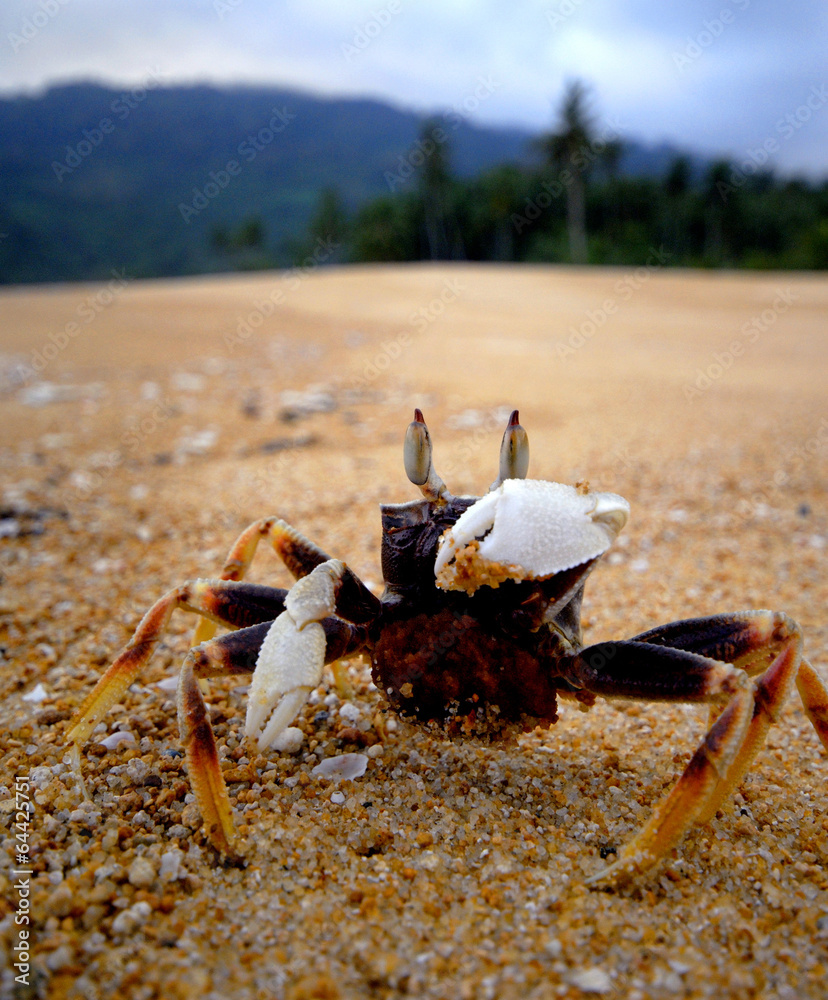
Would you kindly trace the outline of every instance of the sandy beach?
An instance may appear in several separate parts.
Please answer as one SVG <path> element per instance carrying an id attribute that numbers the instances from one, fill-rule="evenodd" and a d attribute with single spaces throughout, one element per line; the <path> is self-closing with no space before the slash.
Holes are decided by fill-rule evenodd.
<path id="1" fill-rule="evenodd" d="M 500 437 L 514 407 L 531 440 L 530 476 L 620 493 L 631 502 L 630 522 L 587 585 L 583 619 L 588 642 L 624 638 L 670 620 L 757 607 L 784 610 L 803 625 L 809 660 L 828 678 L 828 335 L 828 279 L 811 274 L 687 272 L 665 269 L 655 249 L 648 266 L 630 270 L 484 265 L 359 267 L 139 282 L 116 270 L 108 283 L 0 289 L 0 457 L 3 493 L 0 517 L 0 821 L 7 838 L 0 859 L 1 996 L 12 998 L 223 998 L 277 1000 L 360 998 L 734 997 L 822 998 L 828 973 L 828 758 L 794 694 L 740 789 L 707 826 L 695 828 L 657 869 L 609 892 L 583 884 L 642 826 L 704 738 L 708 712 L 697 706 L 601 701 L 587 714 L 565 703 L 558 724 L 505 743 L 450 739 L 389 713 L 364 661 L 353 658 L 339 687 L 330 670 L 295 723 L 303 737 L 294 751 L 261 755 L 243 737 L 246 688 L 231 680 L 210 681 L 208 699 L 244 850 L 245 865 L 224 868 L 204 836 L 178 743 L 174 680 L 192 635 L 193 617 L 178 613 L 148 667 L 81 753 L 87 800 L 65 761 L 68 720 L 154 601 L 180 582 L 218 574 L 228 548 L 245 525 L 267 514 L 282 516 L 381 593 L 379 504 L 417 498 L 402 466 L 402 436 L 417 406 L 428 420 L 437 469 L 454 493 L 482 494 L 496 475 Z M 366 756 L 365 774 L 342 782 L 312 773 L 319 762 L 347 752 Z M 249 579 L 288 587 L 289 573 L 263 546 Z M 29 853 L 14 853 L 21 796 L 27 796 Z M 21 941 L 31 952 L 23 974 Z"/>

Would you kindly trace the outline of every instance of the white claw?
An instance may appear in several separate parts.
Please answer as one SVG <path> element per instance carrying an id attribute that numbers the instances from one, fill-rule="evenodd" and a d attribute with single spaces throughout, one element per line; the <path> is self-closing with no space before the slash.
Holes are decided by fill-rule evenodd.
<path id="1" fill-rule="evenodd" d="M 285 695 L 279 703 L 258 739 L 258 749 L 262 753 L 274 743 L 277 739 L 292 723 L 308 699 L 312 691 L 317 685 L 311 686 L 300 686 Z"/>
<path id="2" fill-rule="evenodd" d="M 316 567 L 311 573 L 297 581 L 289 591 L 285 601 L 285 609 L 289 613 L 299 629 L 303 629 L 308 622 L 316 622 L 333 613 L 335 601 L 335 583 L 340 579 L 344 569 L 343 563 L 338 560 L 330 560 Z"/>
<path id="3" fill-rule="evenodd" d="M 284 612 L 273 622 L 260 649 L 250 688 L 245 729 L 246 736 L 257 738 L 259 751 L 264 752 L 280 733 L 289 726 L 322 678 L 326 647 L 325 632 L 319 621 L 334 612 L 335 582 L 342 574 L 343 564 L 334 559 L 322 564 L 296 583 L 287 595 Z"/>
<path id="4" fill-rule="evenodd" d="M 616 494 L 584 492 L 572 486 L 544 481 L 509 479 L 469 507 L 440 540 L 435 566 L 436 583 L 446 589 L 467 589 L 497 580 L 543 579 L 596 558 L 608 548 L 626 522 L 629 511 L 629 503 Z M 453 572 L 452 560 L 473 542 L 477 543 L 471 557 L 470 567 L 483 571 L 477 583 Z M 485 570 L 497 566 L 497 572 L 487 576 Z"/>

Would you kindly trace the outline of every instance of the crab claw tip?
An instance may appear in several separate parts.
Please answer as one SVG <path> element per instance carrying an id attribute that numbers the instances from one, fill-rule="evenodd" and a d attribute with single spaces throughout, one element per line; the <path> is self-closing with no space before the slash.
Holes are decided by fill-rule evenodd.
<path id="1" fill-rule="evenodd" d="M 629 503 L 619 495 L 606 493 L 595 494 L 595 506 L 589 513 L 592 521 L 602 524 L 611 532 L 611 541 L 615 538 L 625 525 L 629 516 Z"/>

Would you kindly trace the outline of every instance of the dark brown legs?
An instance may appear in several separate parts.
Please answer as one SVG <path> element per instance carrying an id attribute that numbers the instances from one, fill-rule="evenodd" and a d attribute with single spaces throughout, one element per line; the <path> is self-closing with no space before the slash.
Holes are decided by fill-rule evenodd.
<path id="1" fill-rule="evenodd" d="M 675 786 L 657 805 L 649 822 L 622 851 L 617 862 L 589 880 L 593 883 L 609 883 L 650 867 L 674 847 L 693 825 L 707 823 L 740 782 L 764 743 L 769 726 L 778 719 L 795 682 L 807 713 L 828 750 L 828 687 L 802 656 L 802 637 L 799 625 L 783 613 L 760 611 L 677 622 L 644 633 L 627 642 L 598 644 L 584 649 L 567 670 L 566 678 L 596 694 L 654 700 L 705 702 L 721 712 Z"/>

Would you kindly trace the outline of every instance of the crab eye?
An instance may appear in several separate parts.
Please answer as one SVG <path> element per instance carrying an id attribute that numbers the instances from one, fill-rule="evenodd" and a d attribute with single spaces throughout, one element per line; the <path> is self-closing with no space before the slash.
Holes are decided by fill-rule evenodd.
<path id="1" fill-rule="evenodd" d="M 407 428 L 404 444 L 404 463 L 407 476 L 411 482 L 419 487 L 427 500 L 443 502 L 448 495 L 445 484 L 434 468 L 432 462 L 432 448 L 429 433 L 422 412 L 415 408 L 414 419 Z"/>
<path id="2" fill-rule="evenodd" d="M 429 433 L 423 419 L 421 411 L 415 409 L 415 418 L 407 428 L 404 444 L 404 461 L 406 473 L 409 479 L 414 485 L 423 486 L 427 482 L 431 465 L 431 445 Z"/>
<path id="3" fill-rule="evenodd" d="M 528 473 L 529 455 L 528 435 L 519 422 L 519 412 L 515 409 L 511 414 L 501 443 L 499 471 L 498 478 L 490 485 L 490 490 L 496 490 L 506 479 L 525 479 Z"/>

